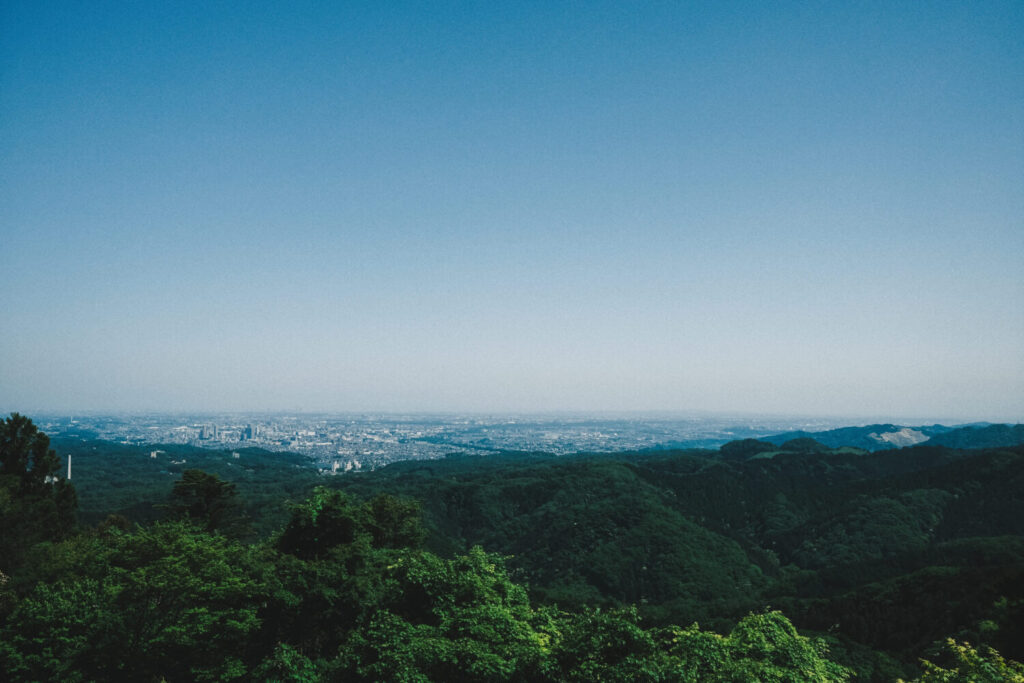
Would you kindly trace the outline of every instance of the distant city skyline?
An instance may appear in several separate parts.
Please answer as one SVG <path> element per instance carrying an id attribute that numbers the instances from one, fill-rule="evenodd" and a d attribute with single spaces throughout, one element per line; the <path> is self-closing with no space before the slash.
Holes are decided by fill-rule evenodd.
<path id="1" fill-rule="evenodd" d="M 875 450 L 916 445 L 958 430 L 952 425 L 887 426 L 883 423 L 856 427 L 838 420 L 709 416 L 641 418 L 521 416 L 509 420 L 507 416 L 266 415 L 256 416 L 220 415 L 148 415 L 94 416 L 38 415 L 35 422 L 41 430 L 59 440 L 95 439 L 131 446 L 146 446 L 152 460 L 162 455 L 179 465 L 186 461 L 156 446 L 186 445 L 229 453 L 233 459 L 241 456 L 238 450 L 253 449 L 304 454 L 322 472 L 337 474 L 366 468 L 373 469 L 396 461 L 431 459 L 462 455 L 485 456 L 514 451 L 567 455 L 577 453 L 604 453 L 685 448 L 716 448 L 735 440 L 773 438 L 780 443 L 790 440 L 793 434 L 815 434 L 833 447 L 846 446 Z M 975 438 L 994 438 L 981 428 Z M 1013 438 L 1003 427 L 998 438 Z M 828 431 L 838 428 L 841 435 Z"/>
<path id="2" fill-rule="evenodd" d="M 389 413 L 706 412 L 916 420 L 1018 422 L 1024 420 L 1024 9 L 1020 2 L 835 4 L 729 3 L 416 5 L 407 3 L 205 6 L 5 2 L 0 17 L 0 411 L 377 412 Z"/>

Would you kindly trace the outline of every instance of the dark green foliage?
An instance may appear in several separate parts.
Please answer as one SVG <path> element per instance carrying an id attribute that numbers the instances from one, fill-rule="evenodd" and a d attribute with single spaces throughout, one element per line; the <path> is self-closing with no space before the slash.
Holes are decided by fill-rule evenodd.
<path id="1" fill-rule="evenodd" d="M 595 680 L 627 683 L 631 681 L 661 681 L 667 664 L 664 654 L 659 649 L 654 634 L 642 628 L 635 609 L 613 610 L 584 610 L 568 618 L 563 629 L 563 637 L 553 652 L 557 665 L 557 680 L 586 682 Z"/>
<path id="2" fill-rule="evenodd" d="M 319 487 L 304 503 L 293 506 L 291 519 L 269 548 L 264 548 L 264 567 L 273 567 L 264 577 L 269 599 L 263 612 L 267 626 L 262 638 L 274 642 L 285 639 L 301 648 L 307 654 L 326 658 L 330 643 L 336 643 L 343 633 L 357 625 L 357 616 L 377 599 L 382 588 L 382 570 L 391 560 L 386 550 L 417 547 L 424 535 L 416 503 L 382 495 L 364 502 L 338 491 Z"/>
<path id="3" fill-rule="evenodd" d="M 779 449 L 771 443 L 754 439 L 743 439 L 729 442 L 721 446 L 720 451 L 721 457 L 727 460 L 736 461 L 745 460 L 766 452 L 771 452 Z"/>
<path id="4" fill-rule="evenodd" d="M 59 462 L 47 436 L 39 431 L 29 418 L 14 413 L 0 423 L 0 572 L 10 574 L 19 567 L 25 554 L 36 543 L 64 538 L 73 530 L 77 498 L 75 490 L 70 483 L 55 476 Z"/>
<path id="5" fill-rule="evenodd" d="M 252 680 L 280 683 L 313 683 L 322 680 L 316 667 L 310 659 L 299 652 L 292 646 L 279 642 L 271 654 L 261 662 L 257 668 L 252 672 Z"/>
<path id="6" fill-rule="evenodd" d="M 0 599 L 13 602 L 0 627 L 0 666 L 11 681 L 62 680 L 468 681 L 678 680 L 695 649 L 642 626 L 635 610 L 584 611 L 576 615 L 531 605 L 525 589 L 511 579 L 503 559 L 475 547 L 448 560 L 408 546 L 422 538 L 415 504 L 383 495 L 364 502 L 337 491 L 320 488 L 304 504 L 294 506 L 287 528 L 269 543 L 246 547 L 187 521 L 165 522 L 127 532 L 114 522 L 59 543 L 37 546 L 36 583 L 18 595 L 1 588 Z M 765 653 L 794 649 L 772 634 L 781 622 L 771 621 L 771 628 L 751 627 L 751 642 L 772 642 L 771 647 L 738 649 L 726 658 L 705 658 L 704 667 L 722 680 L 739 680 L 730 671 L 759 671 L 770 658 L 771 670 L 811 666 L 806 662 Z M 783 618 L 785 640 L 804 641 Z M 820 671 L 843 673 L 839 666 L 829 663 Z M 195 474 L 188 479 L 210 483 Z"/>
<path id="7" fill-rule="evenodd" d="M 421 543 L 426 533 L 421 524 L 418 504 L 385 494 L 379 495 L 367 502 L 355 500 L 342 492 L 324 487 L 317 487 L 304 503 L 293 506 L 291 518 L 276 543 L 280 550 L 306 560 L 321 559 L 337 546 L 354 544 L 357 540 L 375 548 L 415 547 Z"/>
<path id="8" fill-rule="evenodd" d="M 323 560 L 303 560 L 264 546 L 260 548 L 259 559 L 260 578 L 265 597 L 259 613 L 263 626 L 252 642 L 252 650 L 262 658 L 279 643 L 286 642 L 311 659 L 322 659 L 333 655 L 337 644 L 347 631 L 355 626 L 364 602 L 372 602 L 373 596 L 379 588 L 379 567 L 383 559 L 369 553 L 364 545 L 357 548 L 340 548 Z"/>
<path id="9" fill-rule="evenodd" d="M 800 530 L 803 541 L 792 553 L 792 561 L 802 567 L 816 569 L 827 567 L 850 566 L 869 561 L 892 557 L 905 553 L 925 550 L 935 537 L 935 532 L 943 518 L 945 509 L 955 495 L 940 489 L 917 489 L 894 496 L 865 497 L 851 501 L 827 520 L 803 525 Z"/>
<path id="10" fill-rule="evenodd" d="M 455 552 L 475 544 L 511 556 L 511 569 L 529 581 L 534 598 L 577 611 L 585 605 L 622 606 L 635 603 L 648 623 L 705 623 L 726 630 L 749 611 L 778 605 L 802 627 L 831 631 L 867 678 L 894 670 L 888 653 L 869 661 L 865 647 L 886 649 L 910 667 L 927 643 L 966 630 L 987 618 L 997 598 L 1024 599 L 1024 581 L 1014 585 L 1024 559 L 1015 549 L 1024 539 L 1024 449 L 966 452 L 926 445 L 871 454 L 856 451 L 792 452 L 780 446 L 734 462 L 713 459 L 705 452 L 666 452 L 583 458 L 467 458 L 431 463 L 402 463 L 379 471 L 340 478 L 332 483 L 365 496 L 381 490 L 422 500 L 427 523 L 434 531 L 427 545 L 441 552 Z M 990 637 L 1011 656 L 1024 657 L 1024 639 Z"/>
<path id="11" fill-rule="evenodd" d="M 779 450 L 800 453 L 820 453 L 830 450 L 828 447 L 812 438 L 806 437 L 801 438 L 797 438 L 786 441 L 779 446 Z"/>
<path id="12" fill-rule="evenodd" d="M 246 549 L 221 537 L 205 534 L 186 524 L 161 524 L 126 535 L 116 531 L 86 551 L 81 568 L 50 583 L 40 583 L 20 601 L 4 625 L 0 649 L 0 663 L 14 680 L 202 680 L 226 680 L 240 678 L 245 670 L 241 657 L 247 637 L 257 626 L 256 585 L 247 569 Z"/>
<path id="13" fill-rule="evenodd" d="M 968 448 L 999 448 L 1016 446 L 1024 443 L 1024 424 L 1009 425 L 1005 424 L 998 424 L 982 427 L 964 427 L 933 436 L 928 443 L 961 449 Z"/>
<path id="14" fill-rule="evenodd" d="M 189 469 L 184 472 L 181 479 L 174 483 L 170 497 L 170 510 L 174 517 L 187 520 L 206 531 L 235 529 L 242 523 L 237 497 L 236 484 L 224 481 L 217 474 L 210 474 L 198 469 Z"/>
<path id="15" fill-rule="evenodd" d="M 51 441 L 61 454 L 72 454 L 74 466 L 73 475 L 79 497 L 79 521 L 88 525 L 98 524 L 111 514 L 119 514 L 133 523 L 150 523 L 167 516 L 166 506 L 174 485 L 187 469 L 199 469 L 235 486 L 240 514 L 252 528 L 254 536 L 265 537 L 278 530 L 289 518 L 288 502 L 304 500 L 319 479 L 308 458 L 294 453 L 276 453 L 253 448 L 230 450 L 212 450 L 180 445 L 139 446 L 59 436 Z"/>
<path id="16" fill-rule="evenodd" d="M 0 424 L 0 475 L 17 478 L 24 489 L 41 490 L 49 477 L 55 474 L 59 464 L 56 454 L 49 446 L 49 438 L 38 430 L 30 419 L 17 413 L 13 413 Z"/>
<path id="17" fill-rule="evenodd" d="M 69 535 L 71 517 L 59 513 L 61 484 L 32 481 L 39 439 L 20 421 L 13 443 L 29 456 L 8 449 L 0 486 L 1 538 L 15 552 L 0 559 L 0 666 L 10 680 L 140 680 L 751 681 L 844 681 L 854 667 L 862 680 L 983 680 L 991 672 L 1016 676 L 1016 665 L 988 648 L 1019 659 L 1024 648 L 1024 447 L 972 452 L 927 445 L 877 453 L 825 449 L 804 439 L 779 445 L 738 441 L 730 458 L 703 451 L 553 458 L 534 454 L 400 464 L 379 471 L 330 479 L 330 487 L 310 488 L 315 479 L 284 454 L 203 452 L 151 458 L 147 451 L 94 442 L 72 442 L 82 486 L 115 493 L 109 511 L 137 515 L 107 517 L 90 490 L 95 530 Z M 263 540 L 247 547 L 225 537 L 241 509 L 258 515 Z M 137 528 L 130 522 L 168 512 L 152 506 L 167 500 L 178 521 Z M 975 643 L 934 654 L 931 645 L 950 636 Z M 94 477 L 120 470 L 121 487 Z M 828 640 L 801 636 L 793 626 L 828 634 Z M 697 620 L 713 628 L 679 627 Z"/>
<path id="18" fill-rule="evenodd" d="M 360 505 L 344 494 L 320 487 L 315 490 L 311 498 L 293 508 L 292 518 L 285 528 L 278 542 L 279 550 L 305 560 L 320 559 L 337 546 L 354 542 L 357 534 L 364 527 L 365 511 Z"/>
<path id="19" fill-rule="evenodd" d="M 387 494 L 380 494 L 371 499 L 367 505 L 366 526 L 372 537 L 372 546 L 380 548 L 396 548 L 419 547 L 426 538 L 426 531 L 422 524 L 419 504 L 411 500 L 398 498 Z"/>
<path id="20" fill-rule="evenodd" d="M 585 604 L 623 605 L 638 602 L 648 605 L 647 614 L 667 619 L 712 621 L 728 602 L 729 610 L 742 614 L 757 606 L 748 599 L 752 591 L 764 588 L 764 572 L 750 561 L 740 545 L 680 514 L 664 496 L 626 463 L 603 460 L 579 461 L 568 460 L 494 469 L 466 462 L 446 477 L 443 472 L 454 467 L 447 462 L 433 465 L 439 476 L 429 477 L 396 468 L 393 478 L 388 468 L 378 475 L 342 478 L 333 483 L 364 496 L 385 487 L 396 494 L 423 499 L 428 519 L 439 530 L 430 541 L 434 550 L 455 552 L 478 544 L 513 557 L 512 566 L 530 581 L 536 597 L 574 610 Z"/>

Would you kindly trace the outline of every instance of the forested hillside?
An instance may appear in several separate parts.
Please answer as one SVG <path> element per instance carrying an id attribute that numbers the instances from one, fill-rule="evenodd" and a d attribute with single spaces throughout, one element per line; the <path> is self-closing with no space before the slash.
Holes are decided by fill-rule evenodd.
<path id="1" fill-rule="evenodd" d="M 308 458 L 294 453 L 272 452 L 254 448 L 214 450 L 182 445 L 128 445 L 86 438 L 60 437 L 50 441 L 62 458 L 72 456 L 73 480 L 78 494 L 80 522 L 94 526 L 112 514 L 121 515 L 133 522 L 148 523 L 166 516 L 165 506 L 175 481 L 188 469 L 199 469 L 235 483 L 240 493 L 239 504 L 255 535 L 264 536 L 279 529 L 288 518 L 287 502 L 303 500 L 320 479 Z"/>
<path id="2" fill-rule="evenodd" d="M 874 453 L 826 447 L 803 437 L 780 444 L 745 440 L 714 450 L 565 457 L 524 454 L 399 463 L 370 473 L 319 478 L 294 457 L 260 452 L 149 452 L 90 440 L 59 444 L 82 463 L 73 488 L 56 477 L 58 464 L 45 436 L 19 415 L 3 421 L 0 558 L 0 664 L 12 680 L 222 680 L 823 681 L 836 680 L 1024 680 L 1021 667 L 990 650 L 1019 660 L 1024 641 L 1024 447 L 966 451 L 928 445 Z M 85 513 L 75 528 L 76 487 Z"/>
<path id="3" fill-rule="evenodd" d="M 1024 443 L 1024 425 L 986 424 L 951 427 L 937 424 L 917 427 L 911 427 L 889 424 L 878 424 L 854 427 L 846 427 L 819 432 L 795 431 L 764 437 L 765 441 L 778 445 L 797 439 L 810 438 L 828 447 L 835 448 L 847 446 L 872 451 L 922 444 L 937 445 L 965 449 L 1009 447 Z"/>
<path id="4" fill-rule="evenodd" d="M 988 643 L 1018 658 L 1024 654 L 1020 625 L 1024 611 L 1024 448 L 966 451 L 925 446 L 863 454 L 808 447 L 807 442 L 794 442 L 792 451 L 740 443 L 719 452 L 679 452 L 570 459 L 461 459 L 429 464 L 407 463 L 331 482 L 359 496 L 382 490 L 422 501 L 436 551 L 454 552 L 476 544 L 512 557 L 509 565 L 530 584 L 534 598 L 573 610 L 592 603 L 613 606 L 636 604 L 647 623 L 701 623 L 724 629 L 751 610 L 780 607 L 798 626 L 829 634 L 863 675 L 884 679 L 900 673 L 934 642 L 950 635 Z"/>

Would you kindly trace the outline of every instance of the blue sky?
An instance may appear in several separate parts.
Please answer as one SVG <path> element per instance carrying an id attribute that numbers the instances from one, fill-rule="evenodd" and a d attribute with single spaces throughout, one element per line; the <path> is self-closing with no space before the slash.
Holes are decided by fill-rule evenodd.
<path id="1" fill-rule="evenodd" d="M 0 289 L 4 293 L 0 337 L 0 408 L 7 410 L 391 410 L 398 411 L 695 410 L 942 419 L 1024 420 L 1024 4 L 1007 3 L 496 3 L 5 3 L 0 10 Z"/>

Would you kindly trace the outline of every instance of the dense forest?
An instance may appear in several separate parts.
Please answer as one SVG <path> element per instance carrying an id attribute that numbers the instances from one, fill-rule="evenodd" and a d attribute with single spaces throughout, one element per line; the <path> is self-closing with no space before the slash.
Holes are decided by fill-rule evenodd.
<path id="1" fill-rule="evenodd" d="M 71 436 L 52 441 L 17 413 L 0 424 L 0 666 L 10 680 L 541 681 L 1024 681 L 1024 592 L 1024 445 L 967 450 L 936 444 L 872 452 L 850 447 L 832 448 L 804 435 L 781 442 L 743 440 L 710 450 L 555 457 L 528 453 L 398 463 L 374 472 L 320 478 L 301 456 L 249 450 L 232 453 L 161 445 L 156 451 Z M 75 459 L 74 487 L 61 476 L 53 444 Z"/>

